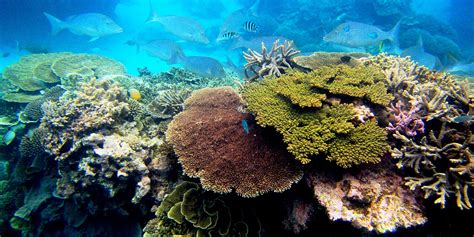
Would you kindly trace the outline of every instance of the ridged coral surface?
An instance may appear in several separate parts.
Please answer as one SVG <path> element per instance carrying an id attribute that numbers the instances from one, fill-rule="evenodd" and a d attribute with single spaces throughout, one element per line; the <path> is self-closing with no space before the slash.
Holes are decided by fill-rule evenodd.
<path id="1" fill-rule="evenodd" d="M 254 197 L 270 191 L 281 192 L 290 188 L 292 184 L 300 180 L 303 173 L 292 163 L 291 157 L 286 156 L 285 151 L 278 147 L 277 142 L 267 139 L 260 127 L 253 125 L 251 115 L 239 112 L 238 108 L 244 106 L 238 94 L 231 87 L 223 87 L 214 89 L 205 89 L 195 92 L 186 102 L 184 112 L 178 114 L 170 124 L 167 133 L 167 140 L 173 145 L 186 174 L 192 177 L 199 177 L 204 188 L 220 193 L 227 193 L 233 190 L 238 194 L 245 197 Z M 249 124 L 248 134 L 242 125 L 243 121 Z"/>

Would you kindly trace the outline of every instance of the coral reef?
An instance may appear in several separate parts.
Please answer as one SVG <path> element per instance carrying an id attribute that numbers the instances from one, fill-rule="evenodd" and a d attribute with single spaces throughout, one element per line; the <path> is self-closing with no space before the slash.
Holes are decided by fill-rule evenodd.
<path id="1" fill-rule="evenodd" d="M 54 87 L 47 89 L 44 93 L 42 97 L 38 99 L 27 104 L 23 110 L 19 115 L 19 120 L 24 123 L 33 122 L 37 122 L 41 119 L 43 115 L 43 111 L 42 106 L 46 101 L 58 101 L 60 96 L 64 93 L 64 90 L 59 86 L 54 86 Z"/>
<path id="2" fill-rule="evenodd" d="M 274 141 L 268 140 L 262 129 L 254 125 L 250 115 L 240 112 L 238 108 L 243 107 L 242 101 L 237 93 L 231 87 L 223 87 L 214 89 L 203 89 L 195 92 L 185 101 L 185 111 L 177 115 L 169 125 L 166 136 L 168 142 L 174 146 L 179 161 L 182 165 L 185 173 L 191 177 L 198 177 L 205 189 L 221 193 L 227 193 L 233 190 L 239 195 L 246 197 L 254 197 L 271 191 L 282 192 L 290 188 L 292 184 L 300 180 L 303 173 L 294 165 L 282 149 L 278 148 Z"/>
<path id="3" fill-rule="evenodd" d="M 263 52 L 259 53 L 253 50 L 249 49 L 247 53 L 244 52 L 244 57 L 247 62 L 245 65 L 245 69 L 246 77 L 251 81 L 256 79 L 261 78 L 266 75 L 270 75 L 279 77 L 285 69 L 291 69 L 293 62 L 293 57 L 300 53 L 300 51 L 296 50 L 293 45 L 293 41 L 286 41 L 282 44 L 279 44 L 279 40 L 276 40 L 273 45 L 269 52 L 262 41 L 262 51 Z M 249 77 L 248 73 L 249 71 L 253 73 L 253 75 Z"/>
<path id="4" fill-rule="evenodd" d="M 284 142 L 288 145 L 287 150 L 304 164 L 310 163 L 312 157 L 325 154 L 327 159 L 335 161 L 339 165 L 347 168 L 357 164 L 378 162 L 380 158 L 388 149 L 385 131 L 373 121 L 369 121 L 365 124 L 356 126 L 352 121 L 356 118 L 358 111 L 353 104 L 346 102 L 355 102 L 361 98 L 366 98 L 375 104 L 384 105 L 391 101 L 391 96 L 387 93 L 384 84 L 378 81 L 381 74 L 373 68 L 353 67 L 339 65 L 332 68 L 326 67 L 307 73 L 295 72 L 289 72 L 278 78 L 267 78 L 259 82 L 250 84 L 243 89 L 243 96 L 248 106 L 249 111 L 255 113 L 257 123 L 264 127 L 274 127 L 283 137 Z M 338 149 L 351 143 L 351 149 L 343 149 L 340 153 Z M 364 132 L 371 136 L 363 136 Z M 348 101 L 341 102 L 341 98 Z"/>
<path id="5" fill-rule="evenodd" d="M 411 168 L 415 173 L 414 177 L 408 176 L 406 184 L 413 190 L 420 188 L 425 194 L 425 198 L 436 196 L 434 203 L 438 204 L 443 208 L 445 207 L 451 194 L 454 194 L 457 206 L 461 209 L 468 209 L 472 208 L 471 199 L 474 176 L 474 159 L 472 153 L 472 149 L 474 149 L 474 138 L 472 135 L 473 126 L 456 126 L 452 127 L 444 122 L 440 130 L 436 132 L 432 130 L 420 139 L 413 140 L 397 132 L 393 136 L 404 143 L 401 149 L 394 148 L 392 154 L 395 159 L 400 159 L 397 164 L 399 168 Z"/>
<path id="6" fill-rule="evenodd" d="M 177 235 L 186 236 L 245 236 L 258 234 L 255 229 L 250 229 L 243 214 L 242 211 L 228 205 L 225 199 L 213 193 L 205 192 L 197 183 L 187 182 L 186 181 L 179 184 L 161 203 L 156 212 L 157 218 L 150 220 L 144 230 L 144 237 Z"/>
<path id="7" fill-rule="evenodd" d="M 331 220 L 340 220 L 349 221 L 356 227 L 379 233 L 393 232 L 398 228 L 406 228 L 423 224 L 427 221 L 423 213 L 423 206 L 416 198 L 415 194 L 409 190 L 402 188 L 403 184 L 403 178 L 388 170 L 376 169 L 374 170 L 364 170 L 357 174 L 346 174 L 339 180 L 332 176 L 323 172 L 312 173 L 308 177 L 308 184 L 313 188 L 315 196 L 320 204 L 325 207 Z"/>
<path id="8" fill-rule="evenodd" d="M 188 98 L 191 93 L 191 91 L 184 89 L 179 90 L 177 89 L 172 89 L 166 90 L 160 92 L 158 96 L 151 102 L 147 106 L 147 111 L 155 118 L 163 119 L 167 119 L 172 117 L 180 112 L 184 109 L 184 101 Z"/>
<path id="9" fill-rule="evenodd" d="M 473 143 L 471 133 L 473 124 L 470 119 L 464 120 L 459 118 L 471 118 L 474 109 L 473 97 L 467 81 L 459 82 L 449 75 L 429 71 L 425 68 L 416 66 L 411 60 L 382 55 L 366 59 L 365 64 L 377 64 L 384 72 L 387 77 L 386 82 L 390 91 L 394 94 L 397 104 L 390 109 L 393 116 L 387 129 L 392 132 L 396 142 L 392 146 L 392 156 L 398 160 L 398 166 L 406 171 L 406 184 L 413 190 L 420 188 L 425 194 L 425 198 L 436 196 L 435 203 L 439 204 L 444 208 L 453 192 L 458 208 L 463 209 L 471 208 L 469 188 L 473 186 L 472 161 L 472 147 Z M 422 129 L 427 127 L 431 129 Z"/>

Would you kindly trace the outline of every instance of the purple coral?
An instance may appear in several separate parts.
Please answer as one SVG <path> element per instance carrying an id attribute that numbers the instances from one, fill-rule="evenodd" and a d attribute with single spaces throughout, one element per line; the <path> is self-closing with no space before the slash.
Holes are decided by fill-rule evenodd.
<path id="1" fill-rule="evenodd" d="M 395 107 L 392 103 L 390 108 L 388 108 L 391 113 L 394 114 L 395 119 L 394 123 L 390 122 L 389 126 L 386 129 L 391 132 L 395 132 L 398 131 L 403 134 L 409 137 L 413 137 L 420 133 L 424 133 L 424 123 L 420 117 L 419 117 L 417 112 L 421 109 L 417 106 L 413 106 L 408 110 L 406 110 L 401 102 L 396 102 Z"/>

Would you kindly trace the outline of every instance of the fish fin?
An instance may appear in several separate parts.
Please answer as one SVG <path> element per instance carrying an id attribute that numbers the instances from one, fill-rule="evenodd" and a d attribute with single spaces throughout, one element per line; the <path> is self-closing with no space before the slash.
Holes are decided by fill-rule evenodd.
<path id="1" fill-rule="evenodd" d="M 88 41 L 91 42 L 96 41 L 96 40 L 100 38 L 101 37 L 93 37 Z"/>
<path id="2" fill-rule="evenodd" d="M 394 46 L 399 47 L 399 38 L 398 38 L 400 26 L 401 24 L 401 20 L 399 20 L 396 24 L 388 33 L 388 38 L 392 43 Z"/>
<path id="3" fill-rule="evenodd" d="M 260 4 L 260 0 L 256 0 L 254 4 L 252 4 L 252 5 L 249 9 L 251 15 L 255 17 L 258 17 L 258 13 L 257 11 Z"/>
<path id="4" fill-rule="evenodd" d="M 47 18 L 50 23 L 51 27 L 52 35 L 56 35 L 58 33 L 62 30 L 66 28 L 66 23 L 53 16 L 45 12 L 42 13 L 47 17 Z"/>
<path id="5" fill-rule="evenodd" d="M 154 22 L 159 21 L 159 17 L 160 18 L 157 12 L 152 3 L 152 0 L 149 0 L 149 6 L 150 10 L 148 18 L 146 21 L 147 23 L 150 22 Z"/>

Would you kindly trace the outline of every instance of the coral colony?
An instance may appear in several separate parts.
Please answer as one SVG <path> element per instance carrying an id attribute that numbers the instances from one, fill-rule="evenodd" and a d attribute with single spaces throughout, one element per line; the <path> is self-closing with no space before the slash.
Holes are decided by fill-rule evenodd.
<path id="1" fill-rule="evenodd" d="M 329 221 L 341 220 L 352 224 L 353 228 L 368 232 L 385 233 L 429 223 L 427 208 L 472 209 L 472 190 L 474 183 L 473 95 L 468 83 L 418 65 L 408 58 L 381 55 L 318 53 L 301 57 L 291 41 L 280 44 L 277 40 L 269 51 L 264 44 L 261 52 L 250 50 L 245 53 L 247 80 L 237 85 L 232 77 L 218 78 L 203 77 L 183 69 L 175 69 L 156 75 L 142 68 L 139 78 L 128 75 L 121 64 L 105 57 L 89 54 L 58 53 L 28 55 L 5 70 L 2 81 L 3 101 L 19 103 L 18 110 L 6 110 L 1 121 L 8 125 L 17 114 L 19 119 L 10 130 L 9 141 L 21 141 L 19 147 L 20 156 L 9 168 L 2 162 L 0 166 L 0 197 L 1 223 L 21 232 L 25 235 L 53 234 L 52 226 L 60 224 L 78 233 L 108 233 L 104 229 L 109 217 L 130 220 L 119 228 L 136 230 L 146 236 L 254 236 L 264 233 L 270 236 L 277 231 L 285 231 L 289 237 L 318 224 L 312 217 L 320 214 Z M 16 196 L 25 197 L 15 201 Z"/>

